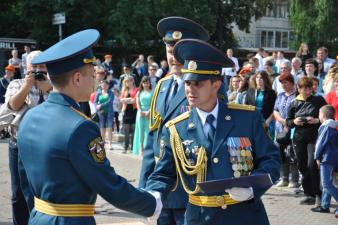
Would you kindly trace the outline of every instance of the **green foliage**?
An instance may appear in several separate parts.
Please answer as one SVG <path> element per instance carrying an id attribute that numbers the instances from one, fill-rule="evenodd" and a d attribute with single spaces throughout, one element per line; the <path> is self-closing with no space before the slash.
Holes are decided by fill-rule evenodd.
<path id="1" fill-rule="evenodd" d="M 295 46 L 297 49 L 301 42 L 307 42 L 313 53 L 318 47 L 325 46 L 330 50 L 329 52 L 334 53 L 338 51 L 338 16 L 337 18 L 338 6 L 334 0 L 309 0 L 305 1 L 301 0 L 292 0 L 290 7 L 290 17 L 291 23 L 296 35 Z"/>
<path id="2" fill-rule="evenodd" d="M 168 16 L 183 16 L 199 22 L 211 33 L 211 42 L 215 45 L 222 49 L 237 46 L 232 31 L 232 23 L 238 24 L 239 28 L 245 31 L 249 31 L 250 22 L 252 17 L 260 17 L 272 0 L 212 0 L 145 0 L 141 1 L 133 0 L 102 0 L 98 1 L 90 0 L 85 1 L 81 0 L 53 0 L 49 1 L 43 0 L 2 0 L 0 7 L 4 13 L 0 14 L 0 30 L 6 32 L 2 32 L 1 36 L 6 37 L 34 38 L 43 47 L 50 45 L 58 40 L 58 26 L 52 24 L 53 13 L 66 12 L 66 24 L 62 25 L 64 37 L 82 29 L 89 28 L 97 28 L 101 33 L 100 46 L 105 46 L 110 51 L 119 50 L 118 54 L 128 54 L 131 52 L 152 52 L 156 54 L 164 49 L 156 28 L 159 20 Z M 12 29 L 4 29 L 9 27 Z"/>

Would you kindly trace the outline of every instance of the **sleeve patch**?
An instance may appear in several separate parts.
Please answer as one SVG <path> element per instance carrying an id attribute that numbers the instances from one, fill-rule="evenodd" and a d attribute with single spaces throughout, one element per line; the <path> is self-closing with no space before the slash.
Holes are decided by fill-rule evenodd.
<path id="1" fill-rule="evenodd" d="M 104 142 L 102 139 L 102 137 L 98 137 L 94 139 L 89 143 L 88 147 L 91 154 L 91 155 L 95 161 L 95 162 L 99 163 L 103 163 L 105 161 L 106 157 L 105 149 L 104 146 Z"/>

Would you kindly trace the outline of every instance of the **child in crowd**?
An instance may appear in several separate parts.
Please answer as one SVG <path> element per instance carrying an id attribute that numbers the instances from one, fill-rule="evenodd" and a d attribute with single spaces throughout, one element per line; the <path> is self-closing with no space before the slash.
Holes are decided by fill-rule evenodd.
<path id="1" fill-rule="evenodd" d="M 330 212 L 329 208 L 331 196 L 333 196 L 336 201 L 338 201 L 338 188 L 333 185 L 333 175 L 337 173 L 338 169 L 338 121 L 334 121 L 335 114 L 335 110 L 333 106 L 329 105 L 324 105 L 326 106 L 321 107 L 319 113 L 319 119 L 322 124 L 319 129 L 318 138 L 316 142 L 315 153 L 315 159 L 317 163 L 320 168 L 320 172 L 321 184 L 323 188 L 321 206 L 310 209 L 314 212 L 328 213 Z M 338 218 L 338 207 L 335 212 L 335 217 Z"/>

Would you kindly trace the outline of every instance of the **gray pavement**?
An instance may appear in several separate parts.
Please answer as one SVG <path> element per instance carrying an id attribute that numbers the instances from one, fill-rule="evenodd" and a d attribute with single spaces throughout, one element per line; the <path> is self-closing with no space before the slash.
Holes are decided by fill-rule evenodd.
<path id="1" fill-rule="evenodd" d="M 312 213 L 309 209 L 314 206 L 301 206 L 298 203 L 302 196 L 297 197 L 293 194 L 293 190 L 288 188 L 281 188 L 273 187 L 262 197 L 270 220 L 271 225 L 287 225 L 291 224 L 298 225 L 338 225 L 338 219 L 334 218 L 333 211 L 338 204 L 334 203 L 331 208 L 332 213 L 328 214 Z M 12 225 L 11 220 L 10 191 L 10 181 L 8 167 L 8 154 L 7 143 L 1 140 L 0 145 L 0 201 L 1 205 L 0 212 L 0 225 Z M 99 197 L 96 206 L 96 214 L 95 218 L 98 224 L 106 225 L 111 224 L 136 225 L 149 224 L 144 218 L 115 208 Z M 107 150 L 107 157 L 109 158 L 117 173 L 127 178 L 133 185 L 137 186 L 141 159 L 139 156 L 132 156 L 130 153 L 126 154 L 122 154 L 122 146 L 118 143 L 113 143 L 114 151 Z"/>

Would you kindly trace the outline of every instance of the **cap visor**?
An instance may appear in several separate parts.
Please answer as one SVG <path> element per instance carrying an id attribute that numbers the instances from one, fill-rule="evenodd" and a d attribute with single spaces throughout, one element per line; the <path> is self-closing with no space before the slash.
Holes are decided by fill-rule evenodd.
<path id="1" fill-rule="evenodd" d="M 207 75 L 203 75 L 197 74 L 188 73 L 184 74 L 183 80 L 186 81 L 202 81 L 210 79 L 213 76 Z"/>

